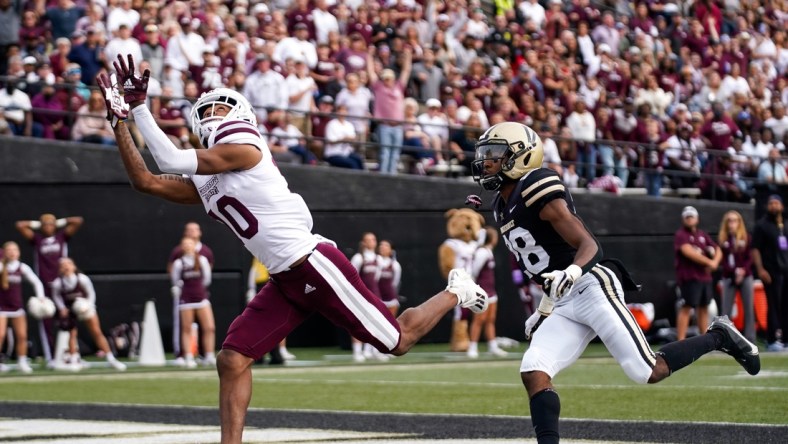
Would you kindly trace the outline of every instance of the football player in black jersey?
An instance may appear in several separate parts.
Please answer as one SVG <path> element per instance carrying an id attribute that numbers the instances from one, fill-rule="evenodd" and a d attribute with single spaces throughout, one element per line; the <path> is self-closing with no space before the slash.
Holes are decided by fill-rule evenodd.
<path id="1" fill-rule="evenodd" d="M 529 395 L 532 423 L 539 443 L 558 443 L 558 424 L 560 401 L 551 381 L 556 374 L 573 363 L 595 336 L 599 337 L 629 377 L 639 383 L 656 383 L 713 350 L 722 350 L 734 357 L 752 375 L 761 370 L 757 347 L 745 339 L 725 316 L 715 319 L 705 334 L 667 345 L 656 353 L 652 351 L 636 321 L 625 305 L 622 285 L 611 270 L 599 264 L 602 254 L 601 246 L 576 213 L 572 198 L 556 172 L 542 167 L 543 147 L 540 138 L 531 128 L 517 122 L 505 122 L 492 126 L 479 139 L 473 164 L 474 179 L 487 190 L 497 192 L 492 209 L 502 237 L 524 274 L 542 285 L 545 293 L 536 312 L 526 321 L 525 332 L 531 343 L 521 362 L 521 378 Z M 631 278 L 624 282 L 633 285 Z"/>

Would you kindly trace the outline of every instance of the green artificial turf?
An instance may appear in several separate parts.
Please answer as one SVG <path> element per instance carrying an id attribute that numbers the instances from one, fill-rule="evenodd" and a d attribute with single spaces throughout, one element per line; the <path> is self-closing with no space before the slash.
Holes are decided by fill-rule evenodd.
<path id="1" fill-rule="evenodd" d="M 251 407 L 283 409 L 305 409 L 386 412 L 476 414 L 525 416 L 529 407 L 518 373 L 523 346 L 509 358 L 470 360 L 459 354 L 443 354 L 446 344 L 416 346 L 413 353 L 384 364 L 372 363 L 352 365 L 348 353 L 337 349 L 293 349 L 299 359 L 292 367 L 256 366 L 254 370 L 254 391 Z M 733 359 L 721 353 L 709 355 L 657 385 L 639 385 L 631 382 L 603 347 L 593 343 L 580 360 L 556 377 L 555 384 L 562 401 L 562 417 L 631 420 L 695 421 L 788 424 L 788 354 L 763 354 L 761 375 L 748 376 Z M 0 377 L 0 391 L 4 400 L 60 402 L 218 406 L 218 379 L 214 369 L 186 370 L 174 368 L 149 368 L 131 367 L 126 373 L 117 373 L 107 369 L 90 369 L 76 374 L 41 370 L 28 377 L 10 373 Z"/>

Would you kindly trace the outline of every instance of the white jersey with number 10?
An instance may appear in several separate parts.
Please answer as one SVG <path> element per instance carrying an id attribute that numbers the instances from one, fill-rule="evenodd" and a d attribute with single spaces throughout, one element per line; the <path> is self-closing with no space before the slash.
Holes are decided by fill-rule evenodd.
<path id="1" fill-rule="evenodd" d="M 198 191 L 208 214 L 228 226 L 241 240 L 249 251 L 274 274 L 286 270 L 292 264 L 315 248 L 317 241 L 311 231 L 313 223 L 312 216 L 302 197 L 290 191 L 287 182 L 274 163 L 269 149 L 254 124 L 241 120 L 230 120 L 219 125 L 208 140 L 208 148 L 218 144 L 250 144 L 260 149 L 263 155 L 259 163 L 251 169 L 211 175 L 192 175 L 191 179 Z"/>

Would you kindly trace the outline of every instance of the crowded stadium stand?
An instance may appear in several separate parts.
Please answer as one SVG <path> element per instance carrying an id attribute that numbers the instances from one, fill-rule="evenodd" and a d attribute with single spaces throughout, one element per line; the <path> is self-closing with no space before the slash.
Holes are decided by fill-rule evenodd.
<path id="1" fill-rule="evenodd" d="M 200 146 L 189 130 L 190 105 L 204 91 L 223 86 L 243 92 L 256 109 L 259 125 L 278 161 L 402 173 L 468 177 L 475 140 L 484 129 L 500 121 L 519 121 L 536 129 L 546 142 L 546 166 L 557 169 L 570 187 L 630 194 L 669 195 L 749 202 L 759 187 L 788 181 L 783 156 L 788 137 L 788 51 L 785 27 L 788 16 L 784 0 L 669 1 L 551 0 L 373 0 L 161 1 L 151 0 L 0 0 L 0 134 L 88 142 L 110 147 L 114 142 L 94 80 L 120 54 L 132 54 L 152 75 L 149 106 L 174 143 L 185 148 Z"/>

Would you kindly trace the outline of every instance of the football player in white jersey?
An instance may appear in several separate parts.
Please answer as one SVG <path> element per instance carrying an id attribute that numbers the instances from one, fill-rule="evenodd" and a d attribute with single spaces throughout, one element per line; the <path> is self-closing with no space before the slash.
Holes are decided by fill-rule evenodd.
<path id="1" fill-rule="evenodd" d="M 559 443 L 560 400 L 552 384 L 553 377 L 575 361 L 594 337 L 599 337 L 630 379 L 641 384 L 659 382 L 712 350 L 722 350 L 734 357 L 752 375 L 760 371 L 759 349 L 738 332 L 726 316 L 716 318 L 705 334 L 666 345 L 657 354 L 652 351 L 636 321 L 625 305 L 622 285 L 610 269 L 599 264 L 602 255 L 601 246 L 576 213 L 572 197 L 554 170 L 542 168 L 543 150 L 541 139 L 531 128 L 516 122 L 504 122 L 489 128 L 476 143 L 476 160 L 472 163 L 474 179 L 487 190 L 496 192 L 493 215 L 506 245 L 515 256 L 522 273 L 543 286 L 545 292 L 538 309 L 525 323 L 525 334 L 532 341 L 521 362 L 521 378 L 529 396 L 532 422 L 539 444 Z M 626 272 L 624 281 L 628 287 L 637 287 Z"/>
<path id="2" fill-rule="evenodd" d="M 395 320 L 380 299 L 366 289 L 354 267 L 335 246 L 311 232 L 312 222 L 311 214 L 300 196 L 289 191 L 287 183 L 273 161 L 269 149 L 257 130 L 255 114 L 248 101 L 237 92 L 222 88 L 205 93 L 195 104 L 191 116 L 192 129 L 207 149 L 178 150 L 156 124 L 149 110 L 144 106 L 149 72 L 136 76 L 130 55 L 127 64 L 121 56 L 115 66 L 120 82 L 114 74 L 100 76 L 97 80 L 105 95 L 109 119 L 112 123 L 123 163 L 133 187 L 139 191 L 175 202 L 191 204 L 203 203 L 209 215 L 228 226 L 256 258 L 269 267 L 271 279 L 233 322 L 216 361 L 220 380 L 221 443 L 240 443 L 252 387 L 251 364 L 273 348 L 294 328 L 313 312 L 319 312 L 355 337 L 372 344 L 383 353 L 403 355 L 450 310 L 458 304 L 480 313 L 487 309 L 487 295 L 463 270 L 450 273 L 447 288 L 419 306 L 407 309 Z M 124 121 L 131 112 L 159 168 L 167 174 L 155 175 L 148 171 L 132 140 Z"/>

